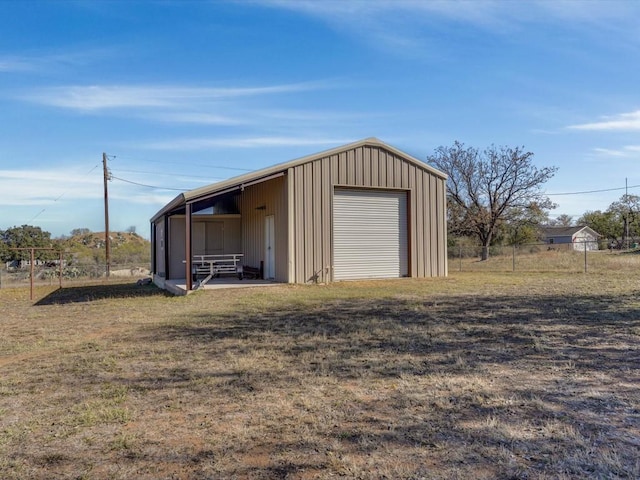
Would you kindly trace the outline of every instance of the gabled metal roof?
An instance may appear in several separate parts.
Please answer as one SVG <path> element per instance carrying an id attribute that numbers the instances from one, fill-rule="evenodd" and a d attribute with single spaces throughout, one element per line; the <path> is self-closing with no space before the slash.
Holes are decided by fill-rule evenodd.
<path id="1" fill-rule="evenodd" d="M 568 227 L 562 226 L 548 226 L 540 228 L 546 237 L 572 237 L 576 234 L 584 230 L 593 235 L 598 237 L 602 236 L 589 227 L 585 225 L 581 225 L 579 226 L 572 226 Z"/>
<path id="2" fill-rule="evenodd" d="M 447 180 L 447 175 L 423 162 L 389 145 L 374 137 L 370 137 L 359 141 L 275 165 L 192 190 L 181 193 L 161 209 L 150 220 L 154 222 L 165 214 L 181 208 L 187 204 L 236 190 L 283 175 L 288 169 L 326 157 L 364 146 L 380 147 L 443 179 Z"/>

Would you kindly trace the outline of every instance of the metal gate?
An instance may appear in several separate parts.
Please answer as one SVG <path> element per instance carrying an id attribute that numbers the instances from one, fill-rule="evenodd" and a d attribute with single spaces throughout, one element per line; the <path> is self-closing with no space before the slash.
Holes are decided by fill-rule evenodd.
<path id="1" fill-rule="evenodd" d="M 376 278 L 396 278 L 408 275 L 407 224 L 407 193 L 403 191 L 395 191 L 336 188 L 334 193 L 333 212 L 333 280 Z"/>

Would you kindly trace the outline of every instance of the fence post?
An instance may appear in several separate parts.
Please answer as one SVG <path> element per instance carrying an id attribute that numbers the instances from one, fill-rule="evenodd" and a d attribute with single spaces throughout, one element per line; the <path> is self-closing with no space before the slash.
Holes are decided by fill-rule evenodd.
<path id="1" fill-rule="evenodd" d="M 62 249 L 59 253 L 59 272 L 58 270 L 59 278 L 59 288 L 62 289 L 63 287 L 62 281 L 63 271 L 63 256 Z"/>
<path id="2" fill-rule="evenodd" d="M 515 272 L 516 270 L 516 244 L 513 244 L 512 249 L 512 271 Z"/>
<path id="3" fill-rule="evenodd" d="M 459 245 L 459 271 L 462 272 L 462 245 Z"/>
<path id="4" fill-rule="evenodd" d="M 587 242 L 585 241 L 583 242 L 584 248 L 584 273 L 587 273 L 588 269 L 587 254 Z"/>

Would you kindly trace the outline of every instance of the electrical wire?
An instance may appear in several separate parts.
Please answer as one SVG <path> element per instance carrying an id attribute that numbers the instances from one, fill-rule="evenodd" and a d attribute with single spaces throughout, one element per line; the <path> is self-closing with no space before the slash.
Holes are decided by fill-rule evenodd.
<path id="1" fill-rule="evenodd" d="M 171 172 L 164 173 L 148 171 L 136 170 L 122 169 L 119 168 L 115 169 L 109 169 L 112 171 L 128 173 L 133 173 L 150 174 L 154 175 L 163 176 L 178 177 L 176 176 L 187 178 L 191 178 L 203 180 L 203 176 L 186 175 L 179 173 L 169 173 Z M 227 177 L 207 177 L 206 180 L 223 180 Z"/>
<path id="2" fill-rule="evenodd" d="M 180 188 L 162 187 L 145 184 L 125 179 L 111 175 L 111 179 L 119 180 L 120 181 L 131 184 L 144 187 L 156 189 L 161 190 L 165 190 L 180 191 L 182 192 L 190 190 L 189 188 Z"/>
<path id="3" fill-rule="evenodd" d="M 202 164 L 195 164 L 190 162 L 187 164 L 191 167 L 210 168 L 236 171 L 249 172 L 254 170 L 252 169 L 243 168 L 237 167 L 231 167 L 222 165 Z M 174 161 L 165 161 L 154 159 L 134 158 L 122 155 L 118 156 L 119 159 L 132 160 L 137 162 L 154 163 L 152 164 L 178 165 L 178 163 Z"/>
<path id="4" fill-rule="evenodd" d="M 621 187 L 615 188 L 605 189 L 586 191 L 573 192 L 555 193 L 546 193 L 545 196 L 558 196 L 579 195 L 584 194 L 601 193 L 605 192 L 618 191 L 628 189 L 636 188 L 640 187 L 640 185 L 633 185 L 631 186 Z"/>
<path id="5" fill-rule="evenodd" d="M 29 224 L 43 213 L 46 211 L 46 207 L 45 207 L 35 215 L 26 222 L 25 224 Z M 80 178 L 84 179 L 85 178 L 90 174 L 97 168 L 98 168 L 101 162 L 99 162 L 92 168 L 82 177 Z M 66 190 L 68 191 L 64 191 L 61 195 L 54 199 L 52 203 L 56 203 L 57 202 L 68 193 L 72 190 Z"/>

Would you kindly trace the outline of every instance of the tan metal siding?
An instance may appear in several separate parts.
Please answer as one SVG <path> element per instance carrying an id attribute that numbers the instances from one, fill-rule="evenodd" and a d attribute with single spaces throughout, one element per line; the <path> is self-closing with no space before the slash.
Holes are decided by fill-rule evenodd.
<path id="1" fill-rule="evenodd" d="M 295 167 L 295 180 L 297 188 L 295 188 L 294 197 L 295 221 L 294 231 L 295 241 L 295 277 L 293 281 L 296 283 L 304 283 L 304 234 L 304 182 L 304 172 L 302 167 Z"/>
<path id="2" fill-rule="evenodd" d="M 155 224 L 155 233 L 154 237 L 155 241 L 155 273 L 161 277 L 166 277 L 165 264 L 165 234 L 164 230 L 165 226 L 165 223 L 163 219 L 159 219 Z"/>
<path id="3" fill-rule="evenodd" d="M 372 185 L 372 175 L 371 160 L 370 149 L 362 149 L 362 164 L 363 172 L 362 185 L 367 186 Z"/>
<path id="4" fill-rule="evenodd" d="M 313 207 L 312 200 L 314 195 L 313 188 L 312 164 L 308 163 L 304 165 L 304 188 L 303 203 L 302 207 L 303 211 L 304 226 L 303 235 L 303 250 L 304 254 L 303 258 L 304 270 L 306 276 L 308 271 L 311 277 L 313 270 L 313 240 L 314 236 L 313 213 Z"/>
<path id="5" fill-rule="evenodd" d="M 294 182 L 295 171 L 293 168 L 289 168 L 286 175 L 287 207 L 287 239 L 288 243 L 287 247 L 287 278 L 289 282 L 293 282 L 295 278 L 295 205 L 293 200 L 295 192 L 294 187 L 295 180 Z"/>
<path id="6" fill-rule="evenodd" d="M 170 262 L 169 266 L 168 279 L 181 279 L 185 278 L 185 260 L 186 230 L 185 215 L 178 215 L 169 218 L 169 254 Z"/>
<path id="7" fill-rule="evenodd" d="M 365 185 L 364 180 L 364 168 L 363 153 L 362 149 L 358 149 L 354 152 L 355 154 L 355 184 L 359 186 Z"/>
<path id="8" fill-rule="evenodd" d="M 288 215 L 286 178 L 282 176 L 262 183 L 246 187 L 242 193 L 240 201 L 242 240 L 242 246 L 245 266 L 260 267 L 260 262 L 265 260 L 265 218 L 269 215 L 274 215 L 275 227 L 275 281 L 289 282 L 288 257 Z"/>
<path id="9" fill-rule="evenodd" d="M 313 171 L 313 194 L 312 198 L 313 220 L 313 257 L 312 268 L 314 272 L 314 276 L 312 280 L 316 280 L 321 273 L 323 260 L 323 250 L 322 246 L 323 242 L 322 200 L 322 162 L 317 161 L 312 163 Z"/>
<path id="10" fill-rule="evenodd" d="M 439 243 L 438 247 L 439 263 L 438 276 L 448 276 L 447 247 L 447 227 L 446 220 L 447 214 L 446 210 L 447 206 L 446 193 L 446 182 L 442 179 L 437 180 L 438 190 L 438 199 L 437 206 L 435 206 L 438 217 L 439 233 Z"/>
<path id="11" fill-rule="evenodd" d="M 408 192 L 408 222 L 409 274 L 416 277 L 446 275 L 446 223 L 445 180 L 437 176 L 425 165 L 424 169 L 381 147 L 364 145 L 350 150 L 335 153 L 289 169 L 288 186 L 289 197 L 294 204 L 289 206 L 292 215 L 289 236 L 293 245 L 290 250 L 292 266 L 289 281 L 299 283 L 332 281 L 333 192 L 334 187 L 358 187 L 403 190 Z"/>
<path id="12" fill-rule="evenodd" d="M 422 170 L 416 170 L 415 203 L 415 216 L 416 220 L 415 229 L 415 238 L 417 259 L 416 257 L 417 276 L 422 277 L 427 275 L 427 267 L 425 263 L 425 217 L 424 210 L 429 206 L 425 204 L 424 200 L 425 194 L 423 181 L 424 177 Z"/>
<path id="13" fill-rule="evenodd" d="M 418 221 L 417 208 L 419 193 L 416 189 L 416 180 L 417 170 L 414 165 L 409 165 L 409 172 L 409 202 L 410 214 L 409 218 L 410 230 L 410 253 L 411 257 L 410 274 L 412 276 L 418 277 L 423 276 L 421 269 L 421 264 L 419 263 L 417 246 L 420 240 L 420 232 L 418 229 Z"/>
<path id="14" fill-rule="evenodd" d="M 321 209 L 319 213 L 322 222 L 321 239 L 321 255 L 319 259 L 318 264 L 320 271 L 317 281 L 326 282 L 330 280 L 331 271 L 332 245 L 332 219 L 328 212 L 332 212 L 332 207 L 333 195 L 331 189 L 332 182 L 326 182 L 332 177 L 331 170 L 333 163 L 329 161 L 318 162 L 321 164 L 321 174 L 318 187 L 322 198 Z M 329 188 L 323 186 L 328 183 Z"/>
<path id="15" fill-rule="evenodd" d="M 378 186 L 383 187 L 387 187 L 387 171 L 386 158 L 381 158 L 380 152 L 377 148 L 371 150 L 375 155 L 375 160 L 378 165 L 379 179 Z"/>

